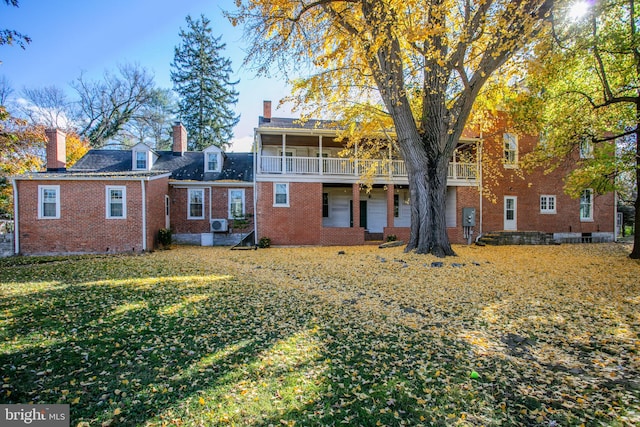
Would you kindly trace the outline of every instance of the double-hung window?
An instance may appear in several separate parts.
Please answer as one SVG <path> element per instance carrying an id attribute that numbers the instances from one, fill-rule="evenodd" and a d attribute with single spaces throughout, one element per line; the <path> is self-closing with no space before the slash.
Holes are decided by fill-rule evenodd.
<path id="1" fill-rule="evenodd" d="M 580 221 L 593 221 L 593 189 L 586 189 L 581 193 L 580 200 Z"/>
<path id="2" fill-rule="evenodd" d="M 38 219 L 60 219 L 60 185 L 44 186 L 38 186 Z"/>
<path id="3" fill-rule="evenodd" d="M 126 219 L 126 187 L 122 186 L 106 186 L 106 219 Z"/>
<path id="4" fill-rule="evenodd" d="M 140 170 L 146 170 L 147 168 L 147 152 L 143 151 L 136 151 L 135 154 L 135 159 L 136 165 L 135 169 Z"/>
<path id="5" fill-rule="evenodd" d="M 545 214 L 556 214 L 556 195 L 540 195 L 540 213 Z"/>
<path id="6" fill-rule="evenodd" d="M 207 166 L 206 169 L 207 172 L 219 172 L 220 170 L 220 163 L 219 159 L 220 157 L 219 153 L 215 152 L 207 152 L 206 155 Z"/>
<path id="7" fill-rule="evenodd" d="M 518 159 L 518 142 L 517 135 L 512 133 L 506 133 L 503 135 L 504 149 L 504 161 L 505 167 L 509 167 L 512 168 L 517 167 Z"/>
<path id="8" fill-rule="evenodd" d="M 245 216 L 245 189 L 228 189 L 229 210 L 229 219 L 243 219 Z"/>
<path id="9" fill-rule="evenodd" d="M 589 159 L 594 157 L 593 148 L 593 144 L 591 140 L 585 138 L 580 141 L 579 150 L 579 155 L 581 159 Z"/>
<path id="10" fill-rule="evenodd" d="M 188 219 L 204 219 L 204 189 L 188 189 Z"/>
<path id="11" fill-rule="evenodd" d="M 289 183 L 274 183 L 274 206 L 285 207 L 289 206 Z"/>

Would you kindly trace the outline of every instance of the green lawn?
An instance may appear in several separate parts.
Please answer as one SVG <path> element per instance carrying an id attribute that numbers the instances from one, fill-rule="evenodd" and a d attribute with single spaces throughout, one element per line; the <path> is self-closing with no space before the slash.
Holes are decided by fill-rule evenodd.
<path id="1" fill-rule="evenodd" d="M 629 248 L 615 244 L 536 247 L 454 247 L 460 256 L 445 259 L 443 267 L 433 267 L 434 257 L 403 253 L 401 248 L 380 250 L 375 247 L 281 248 L 254 251 L 185 247 L 145 255 L 30 258 L 0 259 L 0 403 L 69 403 L 73 425 L 283 426 L 520 425 L 556 426 L 585 425 L 631 426 L 640 424 L 640 263 L 626 258 Z"/>

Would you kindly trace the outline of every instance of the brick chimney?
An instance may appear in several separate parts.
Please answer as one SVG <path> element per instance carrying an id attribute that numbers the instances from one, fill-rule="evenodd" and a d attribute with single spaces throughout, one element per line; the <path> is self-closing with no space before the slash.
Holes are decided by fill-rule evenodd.
<path id="1" fill-rule="evenodd" d="M 181 122 L 176 122 L 173 127 L 173 147 L 172 151 L 174 156 L 182 156 L 187 149 L 187 134 L 186 129 Z"/>
<path id="2" fill-rule="evenodd" d="M 46 129 L 45 131 L 48 141 L 46 145 L 46 170 L 49 172 L 61 172 L 66 171 L 66 135 L 60 129 Z"/>
<path id="3" fill-rule="evenodd" d="M 263 121 L 266 122 L 270 122 L 271 120 L 271 101 L 267 100 L 263 101 Z"/>

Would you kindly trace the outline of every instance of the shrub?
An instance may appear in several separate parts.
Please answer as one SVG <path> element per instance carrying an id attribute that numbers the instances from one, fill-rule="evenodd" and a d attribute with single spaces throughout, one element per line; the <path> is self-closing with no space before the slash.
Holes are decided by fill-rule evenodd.
<path id="1" fill-rule="evenodd" d="M 397 241 L 397 236 L 395 235 L 389 234 L 391 235 L 388 235 L 386 239 L 387 241 L 388 242 Z"/>
<path id="2" fill-rule="evenodd" d="M 171 229 L 163 228 L 159 230 L 158 235 L 158 240 L 161 245 L 165 248 L 167 248 L 171 245 L 172 239 L 172 233 Z"/>
<path id="3" fill-rule="evenodd" d="M 269 248 L 271 244 L 271 239 L 267 237 L 263 237 L 259 240 L 258 245 L 258 247 L 261 248 Z"/>

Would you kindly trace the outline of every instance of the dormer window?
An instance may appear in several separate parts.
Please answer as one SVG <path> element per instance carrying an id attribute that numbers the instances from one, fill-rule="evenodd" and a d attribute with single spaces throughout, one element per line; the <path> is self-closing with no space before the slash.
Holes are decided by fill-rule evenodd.
<path id="1" fill-rule="evenodd" d="M 143 143 L 139 143 L 132 148 L 132 170 L 145 171 L 151 170 L 154 163 L 157 159 L 158 155 L 149 147 Z"/>
<path id="2" fill-rule="evenodd" d="M 205 172 L 221 172 L 222 168 L 223 160 L 223 154 L 220 148 L 216 146 L 212 146 L 204 149 L 204 154 Z"/>
<path id="3" fill-rule="evenodd" d="M 220 164 L 219 157 L 220 157 L 219 153 L 216 153 L 210 152 L 208 153 L 207 154 L 207 171 L 212 171 L 210 172 L 218 171 L 220 170 L 219 165 Z"/>
<path id="4" fill-rule="evenodd" d="M 135 169 L 142 170 L 146 170 L 147 168 L 147 152 L 141 151 L 136 151 L 135 154 Z"/>

